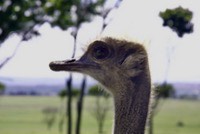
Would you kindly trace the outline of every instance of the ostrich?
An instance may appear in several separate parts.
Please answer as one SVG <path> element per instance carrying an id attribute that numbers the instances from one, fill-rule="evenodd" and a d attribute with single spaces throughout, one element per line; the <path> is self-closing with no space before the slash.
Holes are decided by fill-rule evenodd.
<path id="1" fill-rule="evenodd" d="M 140 44 L 124 40 L 116 39 L 109 37 L 97 40 L 90 44 L 87 50 L 82 57 L 78 60 L 73 59 L 71 60 L 50 62 L 49 67 L 54 71 L 73 71 L 89 75 L 98 81 L 103 86 L 113 95 L 115 108 L 114 134 L 144 134 L 145 126 L 147 118 L 149 105 L 150 94 L 151 84 L 149 67 L 147 54 L 145 48 Z"/>

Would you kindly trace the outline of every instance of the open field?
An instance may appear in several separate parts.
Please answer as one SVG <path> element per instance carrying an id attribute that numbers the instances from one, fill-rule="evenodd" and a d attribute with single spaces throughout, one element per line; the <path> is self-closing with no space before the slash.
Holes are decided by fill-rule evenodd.
<path id="1" fill-rule="evenodd" d="M 59 115 L 57 115 L 57 121 L 51 130 L 48 130 L 46 124 L 43 123 L 44 115 L 42 114 L 42 110 L 47 107 L 53 107 L 60 108 L 61 104 L 60 98 L 56 97 L 32 97 L 28 96 L 22 97 L 10 97 L 6 96 L 0 98 L 0 134 L 59 134 L 58 125 Z M 155 122 L 154 127 L 154 134 L 200 134 L 200 101 L 176 100 L 166 100 L 160 108 L 160 110 L 156 116 L 154 122 Z M 95 102 L 94 98 L 90 97 L 86 97 L 84 105 L 84 109 L 82 127 L 82 134 L 97 134 L 97 125 L 96 121 L 92 115 L 91 117 L 92 111 L 92 106 L 94 106 Z M 113 115 L 112 108 L 111 108 L 106 119 L 105 126 L 105 134 L 110 134 L 112 129 Z M 74 109 L 73 113 L 75 118 L 76 111 Z M 74 103 L 77 101 L 74 97 L 73 101 Z M 177 125 L 179 121 L 179 126 Z M 112 105 L 112 103 L 109 104 Z"/>

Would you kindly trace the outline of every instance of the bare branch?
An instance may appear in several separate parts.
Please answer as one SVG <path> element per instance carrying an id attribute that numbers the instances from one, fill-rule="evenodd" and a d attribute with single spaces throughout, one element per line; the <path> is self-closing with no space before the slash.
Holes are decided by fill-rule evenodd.
<path id="1" fill-rule="evenodd" d="M 22 38 L 19 43 L 17 45 L 15 49 L 12 54 L 12 55 L 9 56 L 3 60 L 4 61 L 0 63 L 0 69 L 6 64 L 8 63 L 10 59 L 11 59 L 15 56 L 18 49 L 22 41 Z"/>

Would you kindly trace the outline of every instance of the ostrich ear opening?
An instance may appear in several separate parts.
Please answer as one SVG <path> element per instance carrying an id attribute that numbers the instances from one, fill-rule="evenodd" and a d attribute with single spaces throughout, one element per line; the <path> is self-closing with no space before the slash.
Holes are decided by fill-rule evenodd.
<path id="1" fill-rule="evenodd" d="M 140 67 L 142 67 L 145 61 L 146 57 L 145 55 L 141 54 L 137 54 L 131 53 L 133 54 L 128 55 L 124 60 L 122 64 L 123 68 L 128 69 L 128 70 L 131 69 L 139 70 L 143 68 Z"/>

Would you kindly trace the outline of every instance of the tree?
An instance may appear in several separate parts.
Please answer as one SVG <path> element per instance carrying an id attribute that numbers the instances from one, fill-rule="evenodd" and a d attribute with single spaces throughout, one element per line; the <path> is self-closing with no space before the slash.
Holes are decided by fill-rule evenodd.
<path id="1" fill-rule="evenodd" d="M 164 11 L 159 13 L 159 15 L 163 21 L 163 26 L 165 27 L 169 27 L 171 30 L 176 32 L 178 36 L 178 37 L 182 38 L 184 34 L 188 33 L 188 34 L 193 32 L 193 24 L 191 22 L 193 15 L 193 14 L 189 9 L 185 9 L 180 6 L 179 7 L 172 9 L 167 9 Z M 164 83 L 167 82 L 167 79 L 169 71 L 170 65 L 172 59 L 173 53 L 174 55 L 175 48 L 174 46 L 170 46 L 168 47 L 167 60 L 167 66 L 166 70 Z"/>
<path id="2" fill-rule="evenodd" d="M 38 0 L 34 1 L 30 0 L 5 0 L 0 2 L 0 14 L 1 18 L 0 25 L 0 44 L 6 40 L 12 33 L 16 33 L 21 36 L 21 41 L 26 41 L 32 38 L 32 37 L 40 35 L 38 31 L 38 27 L 39 27 L 46 22 L 50 24 L 52 27 L 57 26 L 66 31 L 70 27 L 74 28 L 73 29 L 72 35 L 75 41 L 74 46 L 74 50 L 72 56 L 74 58 L 76 47 L 77 35 L 78 31 L 81 26 L 81 24 L 87 21 L 91 21 L 95 15 L 99 15 L 106 19 L 107 15 L 112 8 L 105 9 L 103 5 L 104 5 L 106 0 L 47 0 Z M 67 111 L 68 119 L 68 134 L 71 134 L 72 125 L 71 120 L 72 115 L 71 114 L 71 104 L 72 76 L 71 73 L 69 78 L 66 82 L 66 86 L 68 91 Z M 81 92 L 80 98 L 78 102 L 78 116 L 81 116 L 83 98 L 86 82 L 86 77 L 84 76 Z M 14 55 L 16 50 L 13 55 L 4 60 L 0 65 L 0 68 L 7 63 Z M 81 126 L 80 125 L 80 121 L 81 117 L 77 117 L 77 126 Z M 117 7 L 121 0 L 118 0 L 114 6 Z M 103 28 L 105 28 L 108 23 L 104 22 Z M 80 129 L 77 127 L 77 134 L 79 133 Z"/>
<path id="3" fill-rule="evenodd" d="M 156 91 L 155 89 L 157 96 L 156 94 L 157 98 L 165 98 L 163 99 L 168 98 L 170 98 L 168 97 L 173 96 L 174 92 L 174 88 L 172 84 L 164 83 L 159 85 L 156 87 Z"/>
<path id="4" fill-rule="evenodd" d="M 65 88 L 61 90 L 58 94 L 59 98 L 60 97 L 62 102 L 61 103 L 59 115 L 60 116 L 59 125 L 59 132 L 62 133 L 63 129 L 63 125 L 65 121 L 66 117 L 64 113 L 63 112 L 63 107 L 64 109 L 63 102 L 64 98 L 67 98 L 69 95 L 68 90 Z M 75 88 L 73 88 L 71 92 L 71 97 L 78 97 L 79 94 L 80 96 L 80 90 Z"/>
<path id="5" fill-rule="evenodd" d="M 98 0 L 94 2 L 89 0 L 53 0 L 38 0 L 34 1 L 30 0 L 5 0 L 0 2 L 0 14 L 1 18 L 0 25 L 0 44 L 6 40 L 11 34 L 16 33 L 21 36 L 21 41 L 26 41 L 35 36 L 39 36 L 38 27 L 40 26 L 46 22 L 47 22 L 52 26 L 57 26 L 64 30 L 68 29 L 69 27 L 74 26 L 75 28 L 75 33 L 76 33 L 81 23 L 91 20 L 92 16 L 96 15 L 101 13 L 97 10 L 97 7 L 101 6 L 104 4 L 105 0 Z"/>
<path id="6" fill-rule="evenodd" d="M 174 89 L 173 85 L 169 84 L 164 82 L 164 83 L 158 85 L 153 88 L 154 92 L 154 99 L 152 103 L 151 104 L 151 110 L 152 110 L 149 116 L 149 120 L 148 125 L 149 127 L 148 132 L 149 134 L 153 134 L 153 129 L 154 127 L 153 120 L 155 116 L 158 112 L 159 111 L 159 107 L 161 100 L 161 99 L 165 99 L 168 98 L 173 95 L 174 91 Z"/>
<path id="7" fill-rule="evenodd" d="M 104 125 L 106 117 L 110 109 L 109 100 L 110 95 L 107 93 L 103 92 L 103 90 L 100 90 L 98 85 L 96 85 L 91 87 L 90 88 L 88 94 L 94 96 L 96 98 L 95 105 L 93 107 L 92 114 L 95 119 L 96 119 L 98 126 L 98 132 L 99 134 L 103 134 L 104 132 Z"/>
<path id="8" fill-rule="evenodd" d="M 91 19 L 92 15 L 96 15 L 102 13 L 97 10 L 97 6 L 101 6 L 104 4 L 105 0 L 98 0 L 96 1 L 86 0 L 38 0 L 34 1 L 30 0 L 5 0 L 0 2 L 0 14 L 1 18 L 0 25 L 0 41 L 2 42 L 6 40 L 12 33 L 16 33 L 22 36 L 22 40 L 27 40 L 34 36 L 39 34 L 37 30 L 36 26 L 41 25 L 46 22 L 47 22 L 53 26 L 58 26 L 62 29 L 65 30 L 69 28 L 70 26 L 74 26 L 78 27 L 83 22 L 88 21 Z"/>
<path id="9" fill-rule="evenodd" d="M 180 6 L 174 9 L 167 9 L 163 12 L 160 12 L 159 15 L 163 20 L 163 26 L 169 27 L 171 30 L 176 32 L 178 36 L 178 37 L 182 38 L 184 34 L 188 33 L 188 34 L 193 32 L 193 25 L 191 22 L 193 15 L 193 14 L 189 9 L 185 9 Z M 158 106 L 161 98 L 167 98 L 171 96 L 169 95 L 172 95 L 174 91 L 174 89 L 172 85 L 167 83 L 167 75 L 169 72 L 169 65 L 171 61 L 171 57 L 169 53 L 168 58 L 168 66 L 166 72 L 166 76 L 163 83 L 154 88 L 154 89 L 156 93 L 153 104 L 152 105 L 152 111 L 150 115 L 149 124 L 149 134 L 153 134 L 153 119 L 158 110 Z"/>
<path id="10" fill-rule="evenodd" d="M 53 107 L 47 107 L 43 109 L 42 112 L 44 116 L 44 119 L 43 120 L 46 125 L 47 125 L 47 129 L 49 129 L 50 130 L 55 122 L 56 118 L 56 113 L 58 112 L 57 108 Z"/>

